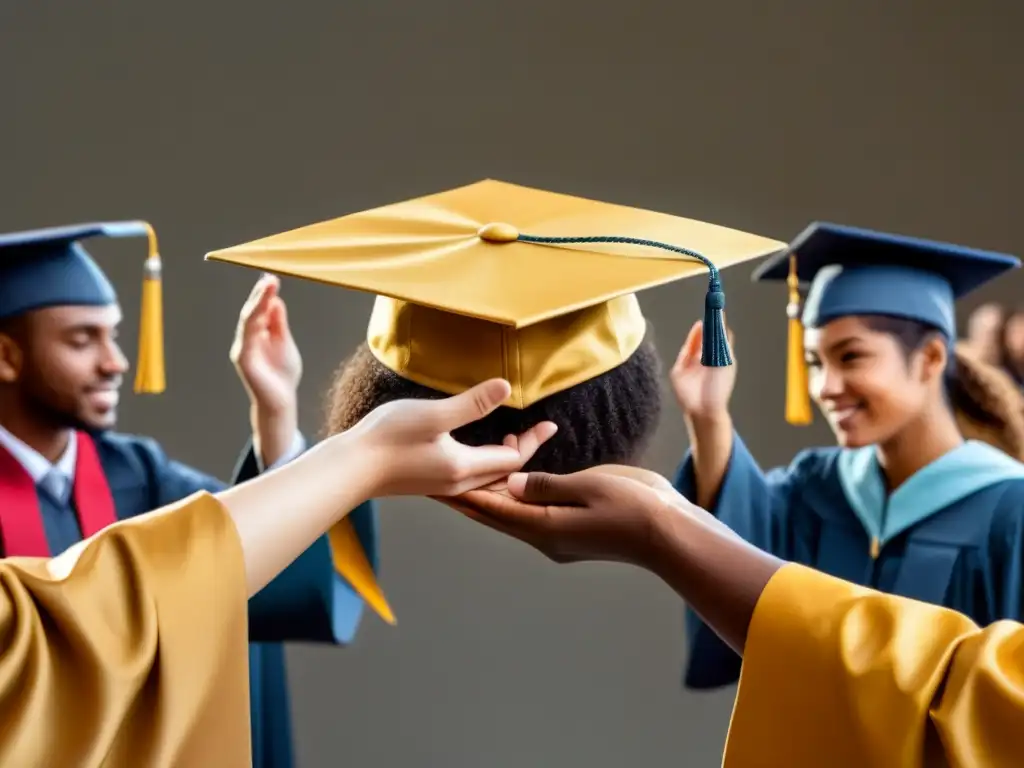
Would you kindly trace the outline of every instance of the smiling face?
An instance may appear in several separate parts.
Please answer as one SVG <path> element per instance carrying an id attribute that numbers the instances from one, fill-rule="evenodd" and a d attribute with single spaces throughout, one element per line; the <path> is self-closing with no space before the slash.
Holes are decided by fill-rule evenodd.
<path id="1" fill-rule="evenodd" d="M 879 329 L 875 319 L 850 316 L 836 319 L 819 329 L 806 329 L 804 338 L 811 395 L 825 415 L 841 446 L 851 448 L 887 442 L 928 411 L 942 396 L 942 376 L 947 360 L 946 344 L 939 334 L 931 334 L 919 344 L 910 345 L 888 332 Z"/>
<path id="2" fill-rule="evenodd" d="M 115 305 L 101 306 L 60 306 L 32 311 L 21 317 L 8 333 L 0 335 L 0 382 L 17 390 L 21 403 L 43 422 L 52 427 L 102 429 L 112 428 L 116 422 L 119 389 L 128 363 L 117 342 L 117 332 L 121 319 L 120 309 Z"/>

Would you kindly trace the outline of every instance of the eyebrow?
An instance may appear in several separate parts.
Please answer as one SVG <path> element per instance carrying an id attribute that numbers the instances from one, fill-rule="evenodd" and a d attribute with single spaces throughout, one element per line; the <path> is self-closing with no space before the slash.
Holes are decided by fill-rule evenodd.
<path id="1" fill-rule="evenodd" d="M 62 328 L 60 332 L 70 334 L 72 333 L 87 332 L 91 333 L 100 332 L 107 328 L 118 329 L 121 322 L 114 323 L 108 326 L 107 324 L 95 321 L 87 321 L 73 324 Z"/>
<path id="2" fill-rule="evenodd" d="M 825 351 L 827 353 L 836 353 L 856 342 L 860 340 L 858 336 L 848 336 L 830 344 Z M 819 356 L 818 350 L 805 348 L 805 354 L 809 356 Z"/>

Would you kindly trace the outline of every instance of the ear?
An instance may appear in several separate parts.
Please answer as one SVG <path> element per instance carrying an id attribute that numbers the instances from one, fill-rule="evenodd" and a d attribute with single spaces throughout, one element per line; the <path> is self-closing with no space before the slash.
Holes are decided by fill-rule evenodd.
<path id="1" fill-rule="evenodd" d="M 22 370 L 24 358 L 23 351 L 17 342 L 9 335 L 0 332 L 0 383 L 11 384 L 16 382 Z"/>
<path id="2" fill-rule="evenodd" d="M 946 369 L 949 354 L 945 338 L 939 335 L 932 335 L 920 348 L 918 357 L 921 363 L 920 371 L 923 382 L 930 382 L 942 379 Z"/>

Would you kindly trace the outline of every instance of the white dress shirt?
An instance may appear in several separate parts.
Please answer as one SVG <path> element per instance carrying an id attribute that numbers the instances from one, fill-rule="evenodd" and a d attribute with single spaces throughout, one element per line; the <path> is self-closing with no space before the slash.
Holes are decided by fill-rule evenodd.
<path id="1" fill-rule="evenodd" d="M 29 474 L 37 486 L 54 482 L 50 477 L 55 474 L 62 482 L 63 487 L 59 490 L 51 486 L 49 488 L 62 502 L 66 502 L 74 481 L 77 453 L 77 434 L 72 430 L 67 447 L 57 462 L 53 463 L 0 425 L 0 442 L 23 467 Z M 261 458 L 257 456 L 257 463 L 262 471 L 273 470 L 291 461 L 305 450 L 305 439 L 297 430 L 288 451 L 267 470 L 263 470 Z"/>

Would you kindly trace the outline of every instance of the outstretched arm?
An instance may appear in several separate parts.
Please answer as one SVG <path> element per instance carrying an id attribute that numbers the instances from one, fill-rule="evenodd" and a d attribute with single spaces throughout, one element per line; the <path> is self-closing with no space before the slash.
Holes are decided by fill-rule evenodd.
<path id="1" fill-rule="evenodd" d="M 835 768 L 870 766 L 1016 766 L 1021 759 L 1020 723 L 1024 722 L 1024 625 L 1003 621 L 982 630 L 965 616 L 943 608 L 863 588 L 796 564 L 784 564 L 693 515 L 665 512 L 665 540 L 647 566 L 687 601 L 718 634 L 744 657 L 724 763 L 725 768 L 760 766 L 768 754 L 774 766 L 819 766 L 824 758 Z"/>
<path id="2" fill-rule="evenodd" d="M 374 501 L 367 500 L 320 537 L 276 579 L 249 602 L 249 638 L 255 642 L 309 641 L 344 644 L 353 641 L 367 602 L 387 621 L 394 621 L 390 608 L 376 578 L 377 557 L 377 509 Z M 150 479 L 152 508 L 171 504 L 200 491 L 215 493 L 225 490 L 229 485 L 216 478 L 168 457 L 158 443 L 150 439 L 137 439 L 132 444 Z M 305 444 L 300 433 L 295 433 L 290 451 L 278 459 L 277 465 L 263 469 L 250 440 L 236 467 L 233 485 L 243 483 L 286 466 L 305 451 Z"/>
<path id="3" fill-rule="evenodd" d="M 300 641 L 345 644 L 354 640 L 368 603 L 388 623 L 394 623 L 394 616 L 378 580 L 379 554 L 378 504 L 370 499 L 361 504 L 310 547 L 271 583 L 249 602 L 249 637 L 254 642 Z M 296 433 L 297 441 L 277 465 L 264 470 L 250 441 L 235 470 L 234 484 L 239 484 L 293 460 L 307 448 L 300 434 Z"/>
<path id="4" fill-rule="evenodd" d="M 202 491 L 174 505 L 115 524 L 51 560 L 18 558 L 0 560 L 0 715 L 0 765 L 209 764 L 240 768 L 250 763 L 246 619 L 247 601 L 350 510 L 370 497 L 456 493 L 500 479 L 523 464 L 555 430 L 546 422 L 522 435 L 518 446 L 467 447 L 452 439 L 449 432 L 498 408 L 511 391 L 507 382 L 491 380 L 455 397 L 437 401 L 397 401 L 377 409 L 352 429 L 321 444 L 290 465 L 215 495 Z M 53 739 L 53 713 L 66 712 L 68 702 L 91 702 L 82 720 L 64 722 Z"/>
<path id="5" fill-rule="evenodd" d="M 964 616 L 942 608 L 861 588 L 796 564 L 786 564 L 739 538 L 707 512 L 690 504 L 656 474 L 629 468 L 599 468 L 569 476 L 515 475 L 508 482 L 508 496 L 475 490 L 450 503 L 490 527 L 525 541 L 557 561 L 610 560 L 632 563 L 661 577 L 744 659 L 725 758 L 725 768 L 831 766 L 1008 766 L 1020 764 L 1020 723 L 1024 721 L 1024 625 L 1003 621 L 981 630 Z"/>

